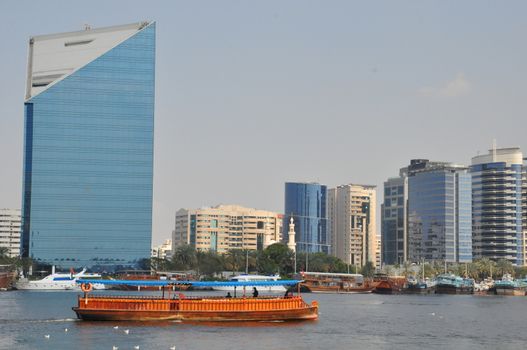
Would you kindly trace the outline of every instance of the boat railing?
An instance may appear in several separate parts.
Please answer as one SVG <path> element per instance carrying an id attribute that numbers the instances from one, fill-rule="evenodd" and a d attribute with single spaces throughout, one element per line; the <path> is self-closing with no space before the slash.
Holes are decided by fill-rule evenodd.
<path id="1" fill-rule="evenodd" d="M 80 309 L 130 310 L 137 311 L 171 311 L 175 310 L 184 311 L 266 311 L 305 308 L 310 306 L 299 296 L 295 296 L 283 298 L 262 297 L 252 298 L 232 298 L 218 297 L 206 298 L 192 297 L 181 299 L 171 299 L 134 297 L 98 296 L 93 296 L 79 296 L 78 304 Z"/>

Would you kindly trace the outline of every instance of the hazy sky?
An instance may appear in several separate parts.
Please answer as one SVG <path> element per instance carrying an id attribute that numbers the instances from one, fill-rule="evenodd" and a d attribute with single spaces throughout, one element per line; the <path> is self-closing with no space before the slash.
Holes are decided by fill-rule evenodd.
<path id="1" fill-rule="evenodd" d="M 284 181 L 317 181 L 332 186 L 351 182 L 379 185 L 415 157 L 468 164 L 478 151 L 486 152 L 495 137 L 499 146 L 518 146 L 527 151 L 526 132 L 527 82 L 527 1 L 200 1 L 48 1 L 1 1 L 0 6 L 0 30 L 2 37 L 0 59 L 0 207 L 19 208 L 21 200 L 23 129 L 23 105 L 28 38 L 33 35 L 79 30 L 86 24 L 97 27 L 151 20 L 157 21 L 157 44 L 153 231 L 155 244 L 168 237 L 174 225 L 174 211 L 181 207 L 196 207 L 230 203 L 283 212 Z M 382 191 L 378 191 L 379 203 L 382 199 Z"/>

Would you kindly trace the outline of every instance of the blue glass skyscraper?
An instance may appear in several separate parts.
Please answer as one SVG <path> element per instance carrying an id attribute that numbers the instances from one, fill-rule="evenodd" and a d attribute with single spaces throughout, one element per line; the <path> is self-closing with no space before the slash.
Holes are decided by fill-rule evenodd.
<path id="1" fill-rule="evenodd" d="M 294 218 L 295 230 L 296 250 L 300 252 L 322 252 L 329 253 L 330 243 L 327 235 L 326 222 L 326 209 L 327 187 L 316 183 L 297 183 L 287 182 L 285 185 L 285 210 L 284 212 L 283 237 L 287 237 L 287 232 L 290 218 Z"/>
<path id="2" fill-rule="evenodd" d="M 424 159 L 412 160 L 410 166 L 400 172 L 408 178 L 408 260 L 412 262 L 423 261 L 472 262 L 471 199 L 471 178 L 467 167 L 443 162 L 430 162 Z"/>
<path id="3" fill-rule="evenodd" d="M 155 22 L 142 22 L 127 25 L 34 37 L 30 39 L 28 73 L 25 106 L 25 133 L 24 154 L 22 254 L 37 261 L 67 268 L 85 266 L 130 266 L 150 256 L 152 209 L 153 152 L 155 53 Z"/>

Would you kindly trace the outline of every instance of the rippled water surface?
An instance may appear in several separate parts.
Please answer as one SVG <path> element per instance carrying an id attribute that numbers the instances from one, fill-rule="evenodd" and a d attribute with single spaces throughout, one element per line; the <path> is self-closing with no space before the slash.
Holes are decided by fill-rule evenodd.
<path id="1" fill-rule="evenodd" d="M 147 323 L 85 322 L 76 320 L 71 307 L 76 304 L 77 292 L 30 292 L 0 292 L 0 349 L 111 349 L 115 346 L 122 350 L 138 346 L 142 349 L 170 349 L 173 345 L 178 350 L 196 349 L 217 350 L 259 349 L 264 350 L 299 349 L 527 349 L 527 297 L 467 296 L 367 295 L 303 294 L 307 301 L 318 300 L 320 309 L 319 320 L 314 322 L 286 323 L 212 324 L 189 324 L 173 322 Z M 206 292 L 188 294 L 212 294 Z"/>

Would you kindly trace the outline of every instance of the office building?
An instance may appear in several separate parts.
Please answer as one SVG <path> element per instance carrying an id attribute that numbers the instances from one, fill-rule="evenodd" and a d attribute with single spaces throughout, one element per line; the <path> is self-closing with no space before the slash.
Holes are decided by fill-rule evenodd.
<path id="1" fill-rule="evenodd" d="M 407 212 L 408 190 L 408 179 L 404 172 L 399 177 L 389 178 L 384 184 L 384 201 L 381 207 L 382 256 L 382 262 L 389 265 L 400 264 L 406 261 L 408 256 L 407 237 Z"/>
<path id="2" fill-rule="evenodd" d="M 471 209 L 471 178 L 467 167 L 445 162 L 434 162 L 424 159 L 413 159 L 409 166 L 400 169 L 399 178 L 390 178 L 384 184 L 384 202 L 382 206 L 382 236 L 383 264 L 401 264 L 406 261 L 414 262 L 429 261 L 466 262 L 472 261 Z"/>
<path id="3" fill-rule="evenodd" d="M 5 249 L 5 255 L 12 258 L 20 255 L 20 247 L 21 225 L 21 211 L 18 209 L 0 209 L 0 248 Z"/>
<path id="4" fill-rule="evenodd" d="M 29 54 L 25 106 L 25 129 L 22 228 L 22 255 L 40 262 L 66 268 L 88 266 L 133 266 L 141 259 L 150 257 L 151 242 L 155 53 L 155 22 L 143 22 L 126 25 L 95 29 L 87 28 L 81 31 L 31 37 L 29 41 Z"/>
<path id="5" fill-rule="evenodd" d="M 462 263 L 472 261 L 471 208 L 471 177 L 466 166 L 443 162 L 432 162 L 422 159 L 412 160 L 407 169 L 408 183 L 408 258 L 411 262 L 428 261 L 441 261 Z"/>
<path id="6" fill-rule="evenodd" d="M 179 246 L 187 244 L 198 250 L 211 250 L 220 253 L 224 253 L 231 249 L 262 250 L 272 244 L 282 241 L 282 225 L 283 215 L 274 212 L 243 207 L 235 205 L 220 205 L 212 208 L 190 209 L 181 209 L 176 212 L 175 225 L 172 241 L 174 246 L 173 251 Z"/>
<path id="7" fill-rule="evenodd" d="M 284 237 L 287 237 L 288 225 L 292 217 L 294 221 L 296 237 L 296 252 L 322 252 L 329 253 L 331 245 L 330 239 L 327 233 L 326 226 L 327 222 L 326 217 L 326 206 L 327 186 L 316 183 L 305 183 L 285 182 L 285 191 L 284 222 Z"/>
<path id="8" fill-rule="evenodd" d="M 358 266 L 362 266 L 369 262 L 377 264 L 378 239 L 376 228 L 376 186 L 349 184 L 340 186 L 328 190 L 328 198 L 327 202 L 328 212 L 327 216 L 328 224 L 328 233 L 332 241 L 331 253 L 342 260 L 346 263 Z"/>
<path id="9" fill-rule="evenodd" d="M 524 177 L 522 153 L 519 148 L 503 148 L 499 149 L 493 148 L 486 154 L 473 157 L 470 169 L 472 176 L 472 184 L 473 244 L 474 258 L 488 258 L 496 261 L 501 259 L 505 259 L 516 265 L 525 265 L 525 241 L 522 223 L 522 212 L 525 207 L 522 201 L 522 175 Z"/>

